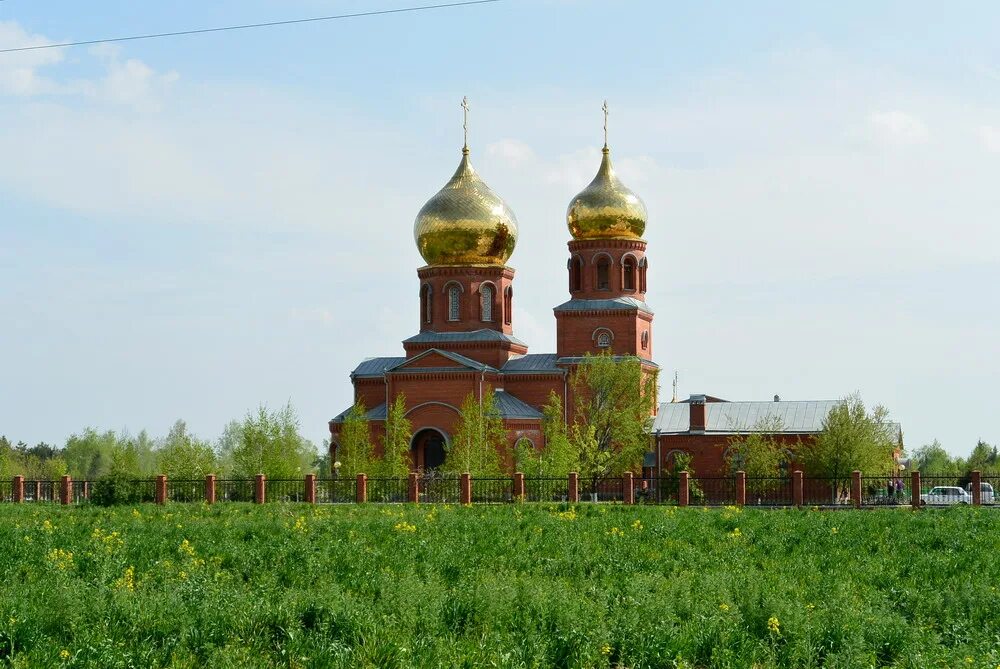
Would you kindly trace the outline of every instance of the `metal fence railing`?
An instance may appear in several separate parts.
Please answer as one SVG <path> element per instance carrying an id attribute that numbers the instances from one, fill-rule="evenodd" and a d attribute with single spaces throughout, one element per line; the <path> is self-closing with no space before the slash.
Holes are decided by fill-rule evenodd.
<path id="1" fill-rule="evenodd" d="M 794 505 L 792 477 L 756 477 L 746 479 L 746 506 L 789 506 Z"/>
<path id="2" fill-rule="evenodd" d="M 13 481 L 0 480 L 0 502 L 9 502 L 13 501 Z"/>
<path id="3" fill-rule="evenodd" d="M 457 476 L 446 476 L 428 475 L 419 478 L 419 501 L 427 503 L 461 503 L 461 479 Z"/>
<path id="4" fill-rule="evenodd" d="M 981 476 L 981 504 L 986 505 L 996 505 L 1000 504 L 1000 499 L 997 498 L 1000 496 L 1000 476 Z"/>
<path id="5" fill-rule="evenodd" d="M 471 503 L 508 503 L 513 501 L 514 487 L 512 477 L 492 477 L 490 478 L 475 478 L 471 484 Z"/>
<path id="6" fill-rule="evenodd" d="M 302 502 L 306 501 L 306 496 L 305 483 L 304 479 L 268 479 L 266 482 L 266 500 L 277 502 Z"/>
<path id="7" fill-rule="evenodd" d="M 216 497 L 217 501 L 249 502 L 253 502 L 255 497 L 255 481 L 246 479 L 218 479 L 216 482 Z"/>
<path id="8" fill-rule="evenodd" d="M 625 495 L 625 478 L 613 477 L 603 479 L 595 482 L 589 479 L 581 479 L 579 482 L 579 499 L 583 502 L 615 502 L 620 503 L 624 501 Z"/>
<path id="9" fill-rule="evenodd" d="M 894 506 L 902 504 L 910 504 L 911 500 L 909 495 L 910 490 L 901 477 L 883 476 L 865 476 L 862 480 L 862 495 L 861 502 L 862 506 Z"/>
<path id="10" fill-rule="evenodd" d="M 168 479 L 166 483 L 166 500 L 174 502 L 200 502 L 205 500 L 205 481 L 202 479 Z"/>
<path id="11" fill-rule="evenodd" d="M 922 506 L 943 506 L 961 504 L 972 504 L 972 492 L 966 488 L 958 478 L 950 476 L 921 476 L 920 502 Z"/>
<path id="12" fill-rule="evenodd" d="M 735 505 L 737 501 L 737 486 L 735 477 L 690 477 L 689 482 L 689 499 L 692 504 L 711 506 L 724 506 Z"/>
<path id="13" fill-rule="evenodd" d="M 354 503 L 357 498 L 357 486 L 355 478 L 349 477 L 348 478 L 326 479 L 316 480 L 316 502 L 325 504 L 344 503 Z M 369 481 L 369 493 L 371 490 L 371 484 Z"/>
<path id="14" fill-rule="evenodd" d="M 367 498 L 369 502 L 386 503 L 400 503 L 408 501 L 408 480 L 404 478 L 369 478 L 367 482 Z"/>
<path id="15" fill-rule="evenodd" d="M 524 482 L 525 490 L 525 500 L 531 502 L 566 502 L 569 498 L 569 489 L 567 477 L 526 477 Z"/>

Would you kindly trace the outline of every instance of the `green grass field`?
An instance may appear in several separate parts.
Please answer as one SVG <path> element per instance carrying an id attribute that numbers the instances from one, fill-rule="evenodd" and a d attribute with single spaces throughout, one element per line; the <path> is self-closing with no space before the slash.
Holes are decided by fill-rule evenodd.
<path id="1" fill-rule="evenodd" d="M 100 509 L 33 505 L 0 506 L 0 663 L 18 667 L 264 667 L 990 667 L 1000 666 L 1000 512 L 987 510 L 821 512 L 597 506 L 414 507 L 410 506 L 324 507 L 222 504 Z"/>

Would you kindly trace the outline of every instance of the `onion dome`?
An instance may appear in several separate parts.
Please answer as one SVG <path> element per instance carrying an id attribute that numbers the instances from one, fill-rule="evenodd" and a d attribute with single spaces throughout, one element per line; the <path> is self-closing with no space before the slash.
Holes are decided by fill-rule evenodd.
<path id="1" fill-rule="evenodd" d="M 514 250 L 518 231 L 516 218 L 508 206 L 479 176 L 470 164 L 469 150 L 466 145 L 462 151 L 463 157 L 455 173 L 445 186 L 422 207 L 415 220 L 414 237 L 419 251 L 427 265 L 505 265 Z"/>
<path id="2" fill-rule="evenodd" d="M 574 240 L 601 239 L 640 239 L 644 232 L 647 220 L 647 212 L 643 201 L 617 178 L 611 162 L 609 148 L 605 143 L 601 165 L 592 182 L 572 200 L 567 211 L 567 223 Z"/>

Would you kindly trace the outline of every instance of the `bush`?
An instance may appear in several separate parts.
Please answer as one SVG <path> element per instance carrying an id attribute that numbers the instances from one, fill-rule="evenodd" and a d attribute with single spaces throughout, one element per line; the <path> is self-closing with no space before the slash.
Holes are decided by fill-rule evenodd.
<path id="1" fill-rule="evenodd" d="M 110 474 L 100 478 L 93 483 L 89 501 L 100 506 L 109 506 L 123 504 L 135 504 L 145 502 L 153 502 L 155 495 L 153 483 L 149 481 L 132 479 L 118 474 Z"/>

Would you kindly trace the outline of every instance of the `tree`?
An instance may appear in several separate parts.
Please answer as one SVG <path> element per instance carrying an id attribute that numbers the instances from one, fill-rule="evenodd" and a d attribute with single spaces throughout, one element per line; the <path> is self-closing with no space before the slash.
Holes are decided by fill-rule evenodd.
<path id="1" fill-rule="evenodd" d="M 729 446 L 726 457 L 726 471 L 731 475 L 738 471 L 744 471 L 748 478 L 775 478 L 785 475 L 781 465 L 787 465 L 787 457 L 785 445 L 774 436 L 783 431 L 783 423 L 780 417 L 767 415 L 756 422 L 749 432 L 737 434 L 729 438 Z"/>
<path id="2" fill-rule="evenodd" d="M 348 412 L 344 419 L 340 433 L 340 441 L 335 458 L 340 462 L 339 474 L 348 477 L 353 477 L 360 473 L 367 473 L 371 472 L 373 446 L 372 446 L 366 408 L 362 400 L 358 399 L 354 405 Z"/>
<path id="3" fill-rule="evenodd" d="M 542 425 L 545 444 L 540 447 L 534 446 L 527 439 L 519 440 L 515 445 L 515 468 L 529 477 L 564 477 L 577 467 L 577 457 L 569 437 L 564 417 L 562 399 L 555 393 L 551 391 L 548 403 L 542 408 L 543 416 Z"/>
<path id="4" fill-rule="evenodd" d="M 570 383 L 575 401 L 574 419 L 569 431 L 569 437 L 577 456 L 581 476 L 589 480 L 595 489 L 601 480 L 609 476 L 639 469 L 649 446 L 649 430 L 656 398 L 656 374 L 643 369 L 639 358 L 632 356 L 615 357 L 606 352 L 596 356 L 586 355 L 572 375 Z"/>
<path id="5" fill-rule="evenodd" d="M 118 443 L 118 439 L 114 431 L 99 432 L 93 428 L 89 427 L 84 429 L 80 435 L 74 434 L 68 438 L 63 452 L 69 474 L 75 479 L 88 480 L 94 480 L 109 472 L 112 464 L 112 455 Z"/>
<path id="6" fill-rule="evenodd" d="M 385 477 L 406 477 L 410 470 L 410 460 L 409 456 L 412 427 L 410 422 L 406 417 L 406 404 L 404 395 L 399 392 L 388 410 L 385 425 L 385 433 L 382 439 L 382 458 L 375 468 L 378 475 Z"/>
<path id="7" fill-rule="evenodd" d="M 208 443 L 199 440 L 187 431 L 186 422 L 177 419 L 155 454 L 157 472 L 167 475 L 169 479 L 182 480 L 191 480 L 202 479 L 209 474 L 216 471 L 216 454 Z"/>
<path id="8" fill-rule="evenodd" d="M 233 475 L 240 478 L 249 478 L 262 473 L 273 479 L 299 478 L 309 469 L 316 454 L 314 446 L 299 434 L 299 421 L 291 404 L 287 404 L 282 410 L 272 411 L 262 404 L 255 412 L 249 412 L 236 429 L 236 443 L 232 451 L 232 461 Z"/>
<path id="9" fill-rule="evenodd" d="M 883 406 L 876 406 L 869 412 L 858 395 L 854 394 L 846 398 L 833 407 L 823 421 L 822 429 L 813 442 L 805 445 L 801 450 L 802 461 L 805 468 L 811 475 L 829 477 L 835 481 L 835 494 L 849 489 L 851 473 L 854 469 L 868 474 L 883 475 L 890 471 L 894 464 L 894 455 L 897 445 L 887 411 Z"/>
<path id="10" fill-rule="evenodd" d="M 491 387 L 487 386 L 480 401 L 473 393 L 469 393 L 461 405 L 459 422 L 442 467 L 443 471 L 455 473 L 468 472 L 475 477 L 491 477 L 500 475 L 500 450 L 505 447 L 507 438 L 501 415 L 494 402 L 494 394 Z"/>
<path id="11" fill-rule="evenodd" d="M 974 470 L 979 470 L 981 473 L 995 475 L 998 471 L 999 467 L 1000 455 L 996 446 L 993 446 L 981 440 L 979 440 L 969 457 L 966 464 L 967 474 Z"/>
<path id="12" fill-rule="evenodd" d="M 926 444 L 914 450 L 911 467 L 925 475 L 938 476 L 958 476 L 962 467 L 959 459 L 953 459 L 936 438 L 931 444 Z"/>

